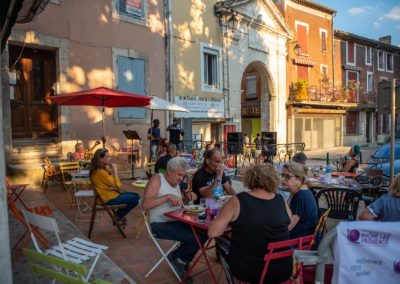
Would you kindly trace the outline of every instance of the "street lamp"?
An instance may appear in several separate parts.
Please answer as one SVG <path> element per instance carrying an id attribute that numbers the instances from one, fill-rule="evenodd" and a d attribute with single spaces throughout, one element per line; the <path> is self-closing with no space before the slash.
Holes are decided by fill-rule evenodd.
<path id="1" fill-rule="evenodd" d="M 237 18 L 235 16 L 233 11 L 231 11 L 231 15 L 228 21 L 228 25 L 229 29 L 233 30 L 232 31 L 237 28 L 238 22 Z"/>
<path id="2" fill-rule="evenodd" d="M 300 55 L 301 53 L 301 47 L 297 42 L 296 45 L 294 47 L 294 51 L 296 55 Z"/>

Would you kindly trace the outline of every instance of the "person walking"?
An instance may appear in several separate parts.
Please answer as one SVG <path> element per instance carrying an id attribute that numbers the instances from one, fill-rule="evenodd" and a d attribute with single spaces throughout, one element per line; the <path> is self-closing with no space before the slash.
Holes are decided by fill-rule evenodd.
<path id="1" fill-rule="evenodd" d="M 181 139 L 180 141 L 181 136 L 184 136 L 184 131 L 180 125 L 178 123 L 178 119 L 176 118 L 173 119 L 173 124 L 172 124 L 167 127 L 167 131 L 171 132 L 170 133 L 170 137 L 169 141 L 176 146 L 177 151 L 180 151 L 181 149 Z"/>
<path id="2" fill-rule="evenodd" d="M 160 126 L 160 123 L 158 119 L 154 119 L 153 122 L 153 127 L 148 129 L 148 133 L 147 138 L 149 140 L 151 140 L 151 146 L 150 157 L 149 161 L 156 160 L 157 160 L 157 156 L 158 150 L 160 143 L 161 138 L 159 124 Z"/>

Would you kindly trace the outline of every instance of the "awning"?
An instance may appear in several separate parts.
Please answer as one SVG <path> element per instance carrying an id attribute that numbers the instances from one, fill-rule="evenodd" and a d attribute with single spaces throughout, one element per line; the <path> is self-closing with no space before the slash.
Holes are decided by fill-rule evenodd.
<path id="1" fill-rule="evenodd" d="M 293 58 L 293 62 L 294 64 L 298 64 L 310 66 L 316 66 L 318 63 L 314 61 L 309 60 L 299 59 Z"/>

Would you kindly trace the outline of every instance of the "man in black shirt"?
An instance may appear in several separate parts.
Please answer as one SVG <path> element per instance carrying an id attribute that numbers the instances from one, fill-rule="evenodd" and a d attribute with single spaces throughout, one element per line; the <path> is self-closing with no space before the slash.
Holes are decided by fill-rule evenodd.
<path id="1" fill-rule="evenodd" d="M 256 162 L 259 162 L 261 158 L 262 150 L 262 144 L 261 135 L 258 133 L 256 138 L 254 140 L 255 148 L 256 148 L 255 152 L 255 156 Z"/>
<path id="2" fill-rule="evenodd" d="M 176 156 L 176 146 L 172 144 L 168 144 L 167 148 L 166 146 L 166 150 L 167 154 L 166 155 L 159 158 L 155 165 L 155 172 L 157 173 L 161 173 L 165 172 L 167 168 L 167 164 L 169 160 Z"/>
<path id="3" fill-rule="evenodd" d="M 184 131 L 180 125 L 178 123 L 178 119 L 176 118 L 173 119 L 173 124 L 169 125 L 167 129 L 170 133 L 170 142 L 175 145 L 177 150 L 180 151 L 181 147 L 180 140 L 182 134 L 182 136 L 184 135 Z"/>
<path id="4" fill-rule="evenodd" d="M 228 181 L 224 173 L 225 167 L 222 161 L 222 154 L 217 148 L 213 148 L 205 154 L 204 161 L 202 166 L 194 175 L 192 181 L 192 190 L 199 198 L 195 201 L 198 203 L 200 197 L 213 198 L 213 190 L 217 185 L 217 180 L 220 179 L 225 192 L 229 195 L 234 195 L 236 194 L 234 190 Z"/>

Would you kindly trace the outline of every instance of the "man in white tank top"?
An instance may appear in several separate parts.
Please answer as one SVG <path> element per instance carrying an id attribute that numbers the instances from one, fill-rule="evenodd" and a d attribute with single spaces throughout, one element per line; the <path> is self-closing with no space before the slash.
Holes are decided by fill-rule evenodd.
<path id="1" fill-rule="evenodd" d="M 186 171 L 189 169 L 189 165 L 185 158 L 181 157 L 177 157 L 170 159 L 167 165 L 167 169 L 166 173 L 154 175 L 148 182 L 143 199 L 142 208 L 149 212 L 151 228 L 156 237 L 162 239 L 181 241 L 181 246 L 168 256 L 178 273 L 182 277 L 186 274 L 189 264 L 199 249 L 196 239 L 189 225 L 169 218 L 164 216 L 164 213 L 182 208 L 185 202 L 196 200 L 198 195 L 190 191 L 182 193 L 180 190 L 179 185 L 183 180 L 186 175 Z M 200 241 L 204 244 L 208 237 L 198 234 Z"/>

